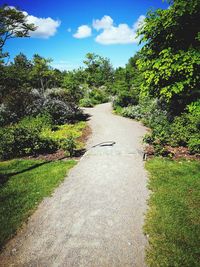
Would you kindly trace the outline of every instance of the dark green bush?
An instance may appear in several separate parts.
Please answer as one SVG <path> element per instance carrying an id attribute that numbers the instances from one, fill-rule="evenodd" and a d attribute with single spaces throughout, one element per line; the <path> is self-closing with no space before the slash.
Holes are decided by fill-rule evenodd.
<path id="1" fill-rule="evenodd" d="M 6 125 L 7 125 L 12 122 L 16 122 L 17 120 L 17 115 L 16 113 L 11 111 L 7 105 L 1 104 L 0 107 L 0 127 L 2 127 Z"/>
<path id="2" fill-rule="evenodd" d="M 47 115 L 44 115 L 39 117 L 34 118 L 30 117 L 25 118 L 18 123 L 4 128 L 0 128 L 1 139 L 0 140 L 0 158 L 3 159 L 33 154 L 40 153 L 55 151 L 58 147 L 55 141 L 48 138 L 41 137 L 41 132 L 46 128 L 51 128 L 51 121 Z"/>
<path id="3" fill-rule="evenodd" d="M 67 104 L 64 102 L 60 100 L 54 99 L 48 99 L 44 104 L 44 111 L 48 113 L 51 117 L 53 124 L 58 125 L 64 124 L 69 122 L 73 120 L 75 116 L 76 115 L 74 110 Z"/>
<path id="4" fill-rule="evenodd" d="M 123 91 L 119 91 L 119 94 L 118 92 L 117 96 L 114 101 L 113 104 L 114 107 L 120 106 L 122 107 L 126 107 L 130 105 L 134 105 L 138 104 L 138 100 L 134 95 L 134 91 L 122 90 Z"/>

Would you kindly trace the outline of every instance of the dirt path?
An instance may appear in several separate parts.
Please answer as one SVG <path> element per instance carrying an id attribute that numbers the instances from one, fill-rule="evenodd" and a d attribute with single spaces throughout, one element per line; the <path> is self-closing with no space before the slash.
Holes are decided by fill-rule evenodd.
<path id="1" fill-rule="evenodd" d="M 0 266 L 44 266 L 106 267 L 144 266 L 144 250 L 146 239 L 142 233 L 143 217 L 146 207 L 146 200 L 148 193 L 146 186 L 146 174 L 143 167 L 141 148 L 141 137 L 145 132 L 145 128 L 138 123 L 112 114 L 110 104 L 104 104 L 87 110 L 92 116 L 90 122 L 93 133 L 88 143 L 88 151 L 74 169 L 70 172 L 69 176 L 50 198 L 45 199 L 31 218 L 28 223 L 8 245 L 0 257 Z M 92 146 L 105 141 L 113 141 L 117 143 L 112 146 L 92 147 Z"/>

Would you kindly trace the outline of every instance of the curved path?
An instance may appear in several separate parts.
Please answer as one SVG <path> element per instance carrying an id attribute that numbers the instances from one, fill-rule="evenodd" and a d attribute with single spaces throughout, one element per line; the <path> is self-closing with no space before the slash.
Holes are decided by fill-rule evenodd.
<path id="1" fill-rule="evenodd" d="M 71 171 L 68 177 L 55 192 L 52 197 L 45 199 L 39 206 L 37 210 L 18 234 L 7 245 L 0 257 L 0 266 L 39 266 L 43 267 L 60 266 L 107 267 L 144 266 L 144 252 L 146 240 L 142 232 L 143 219 L 146 208 L 146 201 L 148 194 L 146 187 L 146 175 L 143 165 L 141 149 L 141 137 L 145 134 L 145 129 L 140 123 L 121 117 L 112 114 L 110 104 L 103 104 L 86 110 L 91 116 L 90 124 L 93 132 L 91 137 L 87 144 L 88 150 L 77 165 Z M 114 146 L 101 146 L 91 147 L 103 141 L 115 141 Z"/>

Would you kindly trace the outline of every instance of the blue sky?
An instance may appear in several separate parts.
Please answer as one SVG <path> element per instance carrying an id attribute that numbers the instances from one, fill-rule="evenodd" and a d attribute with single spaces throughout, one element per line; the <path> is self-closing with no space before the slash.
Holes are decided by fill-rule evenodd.
<path id="1" fill-rule="evenodd" d="M 5 3 L 11 6 L 18 6 L 22 10 L 27 12 L 28 20 L 35 23 L 38 27 L 36 32 L 31 34 L 31 38 L 24 38 L 12 39 L 8 41 L 5 47 L 5 51 L 9 51 L 12 59 L 17 54 L 21 52 L 31 58 L 33 54 L 37 53 L 45 57 L 54 59 L 52 65 L 57 68 L 70 70 L 81 66 L 86 53 L 90 52 L 95 53 L 110 59 L 114 67 L 124 66 L 128 60 L 139 48 L 136 41 L 135 32 L 139 23 L 141 23 L 146 13 L 149 9 L 166 8 L 168 7 L 167 3 L 160 0 L 100 0 L 87 0 L 81 1 L 75 0 L 71 1 L 63 0 L 9 0 L 5 1 L 0 0 L 1 3 Z"/>

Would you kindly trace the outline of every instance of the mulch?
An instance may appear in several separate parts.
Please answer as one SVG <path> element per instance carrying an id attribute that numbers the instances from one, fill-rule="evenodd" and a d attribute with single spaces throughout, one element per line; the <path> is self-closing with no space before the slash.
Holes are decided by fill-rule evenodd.
<path id="1" fill-rule="evenodd" d="M 164 146 L 165 154 L 176 160 L 177 159 L 195 160 L 200 160 L 200 154 L 191 154 L 188 148 L 186 147 L 181 146 L 177 147 L 168 146 Z M 148 158 L 155 156 L 155 150 L 153 146 L 154 145 L 146 145 L 144 152 L 146 153 Z"/>

